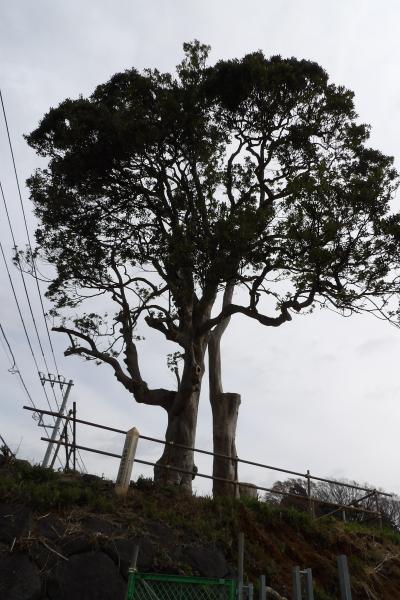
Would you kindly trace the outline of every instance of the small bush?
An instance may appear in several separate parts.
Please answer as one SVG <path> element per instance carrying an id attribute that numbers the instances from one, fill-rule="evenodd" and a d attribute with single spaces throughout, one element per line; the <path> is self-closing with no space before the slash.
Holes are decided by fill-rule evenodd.
<path id="1" fill-rule="evenodd" d="M 152 478 L 150 477 L 144 477 L 140 475 L 137 480 L 134 484 L 135 489 L 146 491 L 147 490 L 153 490 L 154 488 L 154 482 Z"/>
<path id="2" fill-rule="evenodd" d="M 312 520 L 311 516 L 307 513 L 303 511 L 299 511 L 295 509 L 290 507 L 282 512 L 282 519 L 288 524 L 304 533 L 309 533 L 316 529 L 316 523 Z"/>

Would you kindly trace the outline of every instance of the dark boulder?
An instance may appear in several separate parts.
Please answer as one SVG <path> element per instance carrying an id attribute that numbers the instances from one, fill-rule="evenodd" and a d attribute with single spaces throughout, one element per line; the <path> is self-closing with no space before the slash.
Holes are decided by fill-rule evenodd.
<path id="1" fill-rule="evenodd" d="M 139 551 L 137 565 L 138 570 L 142 572 L 148 572 L 154 570 L 156 559 L 157 549 L 153 542 L 147 539 L 121 539 L 115 539 L 107 543 L 104 550 L 112 559 L 118 568 L 124 579 L 128 579 L 128 571 L 132 561 L 135 546 L 139 544 Z"/>
<path id="2" fill-rule="evenodd" d="M 185 562 L 195 571 L 199 573 L 202 576 L 212 578 L 223 578 L 228 577 L 231 573 L 229 566 L 223 554 L 219 551 L 213 548 L 195 547 L 188 547 L 184 549 Z"/>
<path id="3" fill-rule="evenodd" d="M 62 521 L 57 517 L 51 513 L 37 519 L 34 527 L 34 531 L 37 536 L 45 538 L 48 540 L 53 540 L 58 539 L 63 536 L 65 531 L 65 527 Z"/>
<path id="4" fill-rule="evenodd" d="M 62 540 L 60 545 L 62 554 L 68 557 L 76 554 L 80 554 L 92 551 L 97 544 L 87 537 L 84 537 L 81 533 L 76 535 L 71 535 Z"/>
<path id="5" fill-rule="evenodd" d="M 38 600 L 41 596 L 41 583 L 38 570 L 25 554 L 0 555 L 0 598 L 3 600 Z"/>
<path id="6" fill-rule="evenodd" d="M 59 548 L 53 545 L 51 550 L 39 541 L 32 541 L 29 545 L 29 549 L 28 551 L 30 559 L 32 560 L 39 569 L 41 573 L 47 571 L 51 569 L 58 563 L 59 557 L 55 552 L 61 552 Z"/>
<path id="7" fill-rule="evenodd" d="M 115 534 L 120 530 L 120 525 L 112 522 L 110 519 L 106 519 L 95 515 L 88 515 L 82 519 L 80 523 L 86 530 L 95 535 L 107 535 L 107 536 Z"/>
<path id="8" fill-rule="evenodd" d="M 17 506 L 10 504 L 0 504 L 0 542 L 11 545 L 15 539 L 27 533 L 31 523 L 31 512 L 26 506 Z"/>
<path id="9" fill-rule="evenodd" d="M 113 561 L 103 552 L 92 552 L 73 556 L 67 561 L 61 561 L 54 573 L 47 582 L 47 595 L 52 600 L 124 600 L 126 589 L 126 585 L 119 573 Z"/>

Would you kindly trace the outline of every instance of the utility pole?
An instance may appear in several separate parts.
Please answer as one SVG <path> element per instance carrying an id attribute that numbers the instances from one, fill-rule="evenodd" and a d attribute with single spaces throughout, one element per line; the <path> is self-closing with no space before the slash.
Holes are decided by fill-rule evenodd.
<path id="1" fill-rule="evenodd" d="M 5 452 L 11 457 L 15 458 L 15 454 L 13 453 L 8 445 L 0 433 L 0 439 L 2 446 L 4 452 Z"/>
<path id="2" fill-rule="evenodd" d="M 59 415 L 56 419 L 53 429 L 52 433 L 42 464 L 43 467 L 48 467 L 55 440 L 56 440 L 60 427 L 63 416 L 66 410 L 66 407 L 70 391 L 73 385 L 73 381 L 71 379 L 68 383 L 49 374 L 49 376 L 47 379 L 43 374 L 39 374 L 43 385 L 49 381 L 53 388 L 57 382 L 60 386 L 62 392 L 63 386 L 66 385 L 66 389 L 64 393 L 63 392 L 62 403 L 59 411 Z"/>

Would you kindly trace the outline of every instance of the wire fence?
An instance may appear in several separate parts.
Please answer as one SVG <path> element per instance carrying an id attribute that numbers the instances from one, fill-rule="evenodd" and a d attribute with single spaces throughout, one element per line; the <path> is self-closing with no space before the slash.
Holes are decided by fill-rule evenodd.
<path id="1" fill-rule="evenodd" d="M 157 574 L 143 574 L 136 572 L 130 574 L 127 595 L 127 600 L 181 600 L 188 597 L 192 600 L 235 600 L 235 581 L 226 579 L 217 579 Z"/>

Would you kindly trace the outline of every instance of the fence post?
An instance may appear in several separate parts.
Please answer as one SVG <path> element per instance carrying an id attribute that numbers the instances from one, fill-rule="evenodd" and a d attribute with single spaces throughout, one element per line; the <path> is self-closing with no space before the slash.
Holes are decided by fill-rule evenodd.
<path id="1" fill-rule="evenodd" d="M 248 593 L 248 600 L 253 600 L 254 592 L 254 588 L 252 583 L 248 583 L 247 587 Z"/>
<path id="2" fill-rule="evenodd" d="M 340 555 L 337 559 L 338 566 L 339 572 L 339 579 L 341 596 L 341 600 L 352 600 L 352 596 L 351 592 L 350 581 L 347 559 L 346 555 Z"/>
<path id="3" fill-rule="evenodd" d="M 380 529 L 384 528 L 383 527 L 382 518 L 382 512 L 381 514 L 378 498 L 378 494 L 375 490 L 374 498 L 375 500 L 375 504 L 376 512 L 380 513 L 379 514 L 378 518 Z"/>
<path id="4" fill-rule="evenodd" d="M 301 580 L 300 567 L 296 565 L 293 569 L 292 574 L 292 600 L 302 600 L 301 587 Z"/>
<path id="5" fill-rule="evenodd" d="M 314 600 L 313 585 L 312 572 L 311 568 L 307 568 L 304 572 L 306 581 L 306 590 L 307 600 Z"/>
<path id="6" fill-rule="evenodd" d="M 310 472 L 311 471 L 307 470 L 307 492 L 309 503 L 309 510 L 311 517 L 314 517 L 314 509 L 313 502 L 311 496 L 311 485 Z"/>
<path id="7" fill-rule="evenodd" d="M 139 544 L 135 544 L 134 548 L 133 549 L 133 553 L 131 563 L 129 569 L 129 573 L 138 571 L 137 570 L 137 563 L 139 551 Z"/>
<path id="8" fill-rule="evenodd" d="M 73 470 L 76 471 L 76 403 L 74 400 L 73 405 Z"/>
<path id="9" fill-rule="evenodd" d="M 259 599 L 262 600 L 267 600 L 266 580 L 266 576 L 265 575 L 261 575 L 259 581 Z"/>
<path id="10" fill-rule="evenodd" d="M 238 477 L 238 457 L 237 454 L 234 458 L 235 481 L 234 486 L 234 497 L 237 499 L 241 498 L 240 497 L 240 493 Z"/>
<path id="11" fill-rule="evenodd" d="M 244 533 L 240 531 L 238 539 L 238 600 L 243 600 L 243 590 L 244 568 Z"/>
<path id="12" fill-rule="evenodd" d="M 69 443 L 68 434 L 68 428 L 69 418 L 71 415 L 71 410 L 70 410 L 67 417 L 65 421 L 64 432 L 63 431 L 64 436 L 65 448 L 65 462 L 66 460 L 65 467 L 64 471 L 68 471 L 70 470 L 69 463 L 69 456 L 70 458 L 68 443 Z"/>
<path id="13" fill-rule="evenodd" d="M 126 495 L 129 487 L 135 455 L 140 434 L 138 430 L 134 427 L 127 432 L 117 477 L 115 487 L 115 493 L 118 495 Z"/>

